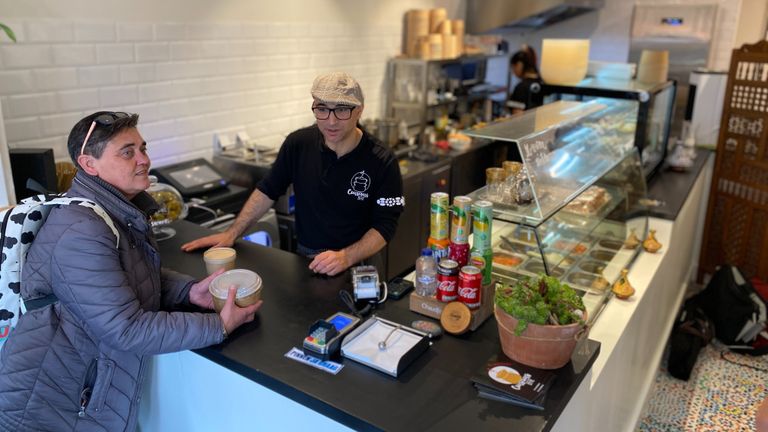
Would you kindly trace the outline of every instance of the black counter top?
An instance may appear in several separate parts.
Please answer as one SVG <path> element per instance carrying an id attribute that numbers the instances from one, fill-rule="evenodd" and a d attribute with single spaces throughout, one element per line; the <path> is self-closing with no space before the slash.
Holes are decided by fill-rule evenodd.
<path id="1" fill-rule="evenodd" d="M 652 200 L 656 200 L 662 203 L 662 205 L 649 208 L 649 216 L 674 221 L 677 217 L 699 175 L 706 164 L 709 156 L 714 154 L 711 150 L 697 149 L 696 157 L 691 168 L 682 172 L 673 170 L 665 163 L 651 179 L 648 183 L 648 198 Z"/>
<path id="2" fill-rule="evenodd" d="M 557 372 L 557 378 L 549 392 L 544 411 L 531 410 L 478 398 L 469 380 L 500 347 L 495 321 L 491 318 L 474 332 L 457 337 L 445 335 L 435 341 L 433 346 L 396 379 L 349 360 L 341 360 L 345 368 L 337 375 L 331 375 L 283 357 L 293 347 L 299 347 L 310 325 L 316 320 L 346 309 L 338 296 L 339 290 L 351 290 L 348 273 L 333 278 L 316 276 L 307 268 L 308 260 L 290 253 L 245 242 L 236 244 L 238 268 L 251 268 L 262 276 L 264 286 L 263 305 L 255 321 L 236 330 L 223 344 L 194 351 L 200 355 L 330 418 L 358 430 L 494 430 L 545 431 L 551 428 L 586 375 L 599 353 L 599 343 L 589 340 L 575 352 L 571 362 Z M 180 245 L 208 231 L 183 220 L 173 224 L 179 234 L 159 244 L 164 266 L 199 277 L 204 277 L 202 252 L 184 253 L 179 250 Z M 408 299 L 388 301 L 375 312 L 384 318 L 408 325 L 415 319 L 425 318 L 408 310 Z"/>

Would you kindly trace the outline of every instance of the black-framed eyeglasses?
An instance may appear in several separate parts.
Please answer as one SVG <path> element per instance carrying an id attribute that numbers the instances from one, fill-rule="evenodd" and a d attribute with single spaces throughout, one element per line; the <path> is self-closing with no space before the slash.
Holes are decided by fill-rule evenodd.
<path id="1" fill-rule="evenodd" d="M 331 113 L 339 120 L 347 120 L 351 118 L 352 113 L 355 108 L 354 106 L 338 106 L 334 108 L 330 108 L 323 106 L 313 106 L 312 110 L 317 120 L 326 120 L 330 117 Z"/>
<path id="2" fill-rule="evenodd" d="M 89 139 L 96 125 L 103 126 L 108 126 L 113 124 L 118 119 L 130 117 L 130 114 L 125 112 L 107 112 L 109 113 L 104 113 L 96 117 L 92 122 L 81 147 L 80 155 L 84 154 L 84 150 Z"/>

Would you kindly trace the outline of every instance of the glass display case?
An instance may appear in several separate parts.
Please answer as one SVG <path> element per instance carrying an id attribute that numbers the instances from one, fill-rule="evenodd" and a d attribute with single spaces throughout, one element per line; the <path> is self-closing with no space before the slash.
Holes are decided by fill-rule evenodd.
<path id="1" fill-rule="evenodd" d="M 525 112 L 521 115 L 477 129 L 464 131 L 470 136 L 508 142 L 518 149 L 522 164 L 517 172 L 511 172 L 500 188 L 484 187 L 469 195 L 474 199 L 485 199 L 493 202 L 493 274 L 501 281 L 513 282 L 521 277 L 545 273 L 563 280 L 582 294 L 591 319 L 595 318 L 604 303 L 609 297 L 611 284 L 618 278 L 622 269 L 629 268 L 641 246 L 626 241 L 633 234 L 642 240 L 648 229 L 647 209 L 642 204 L 646 194 L 646 185 L 638 150 L 633 146 L 636 105 L 628 101 L 613 99 L 596 99 L 586 103 L 559 101 Z"/>
<path id="2" fill-rule="evenodd" d="M 551 102 L 555 100 L 565 100 L 588 101 L 595 98 L 609 98 L 632 102 L 636 107 L 636 126 L 634 142 L 640 153 L 646 178 L 650 178 L 659 168 L 666 157 L 676 91 L 676 82 L 671 80 L 663 83 L 645 83 L 632 80 L 618 80 L 590 77 L 573 86 L 544 84 L 542 90 L 546 102 Z"/>
<path id="3" fill-rule="evenodd" d="M 388 79 L 387 116 L 398 120 L 404 120 L 410 129 L 422 132 L 427 124 L 444 114 L 457 119 L 463 114 L 489 110 L 490 97 L 497 94 L 505 96 L 508 88 L 508 78 L 506 85 L 494 85 L 486 82 L 486 72 L 490 61 L 500 61 L 508 64 L 508 55 L 504 55 L 482 55 L 464 56 L 453 59 L 427 60 L 404 58 L 391 59 L 388 64 Z"/>

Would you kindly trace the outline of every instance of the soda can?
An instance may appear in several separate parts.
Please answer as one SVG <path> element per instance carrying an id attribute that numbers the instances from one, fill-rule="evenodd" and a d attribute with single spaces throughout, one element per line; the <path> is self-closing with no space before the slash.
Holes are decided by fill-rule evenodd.
<path id="1" fill-rule="evenodd" d="M 473 248 L 470 253 L 469 265 L 476 267 L 481 270 L 482 278 L 482 284 L 486 285 L 491 282 L 492 260 L 493 256 L 493 252 L 490 248 L 486 251 L 478 251 Z"/>
<path id="2" fill-rule="evenodd" d="M 457 299 L 457 291 L 459 267 L 457 262 L 447 259 L 443 259 L 438 265 L 437 277 L 438 285 L 436 295 L 437 300 L 443 302 L 450 302 Z"/>
<path id="3" fill-rule="evenodd" d="M 468 308 L 473 309 L 479 308 L 481 304 L 482 298 L 481 288 L 482 276 L 480 269 L 473 266 L 465 266 L 460 269 L 458 284 L 458 297 L 459 301 L 465 304 Z"/>
<path id="4" fill-rule="evenodd" d="M 473 250 L 483 251 L 491 250 L 491 238 L 493 214 L 493 207 L 491 202 L 483 200 L 472 203 L 473 246 Z"/>
<path id="5" fill-rule="evenodd" d="M 451 210 L 452 215 L 451 220 L 451 230 L 450 239 L 452 243 L 459 244 L 468 243 L 468 239 L 471 228 L 471 209 L 472 199 L 466 196 L 455 196 Z"/>
<path id="6" fill-rule="evenodd" d="M 447 239 L 449 234 L 448 230 L 449 222 L 449 194 L 442 192 L 435 192 L 431 194 L 430 201 L 430 237 L 439 240 Z"/>
<path id="7" fill-rule="evenodd" d="M 436 263 L 438 263 L 443 259 L 448 257 L 450 245 L 448 239 L 437 240 L 430 237 L 428 240 L 428 246 L 432 251 L 433 257 Z"/>
<path id="8" fill-rule="evenodd" d="M 448 258 L 457 262 L 460 268 L 466 265 L 469 261 L 470 247 L 468 243 L 450 243 L 449 249 Z"/>

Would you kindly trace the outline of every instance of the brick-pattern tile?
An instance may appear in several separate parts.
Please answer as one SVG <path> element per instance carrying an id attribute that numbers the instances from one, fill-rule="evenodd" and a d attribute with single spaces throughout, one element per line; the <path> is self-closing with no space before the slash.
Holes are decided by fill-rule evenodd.
<path id="1" fill-rule="evenodd" d="M 125 110 L 141 114 L 140 131 L 150 144 L 149 151 L 156 166 L 211 154 L 212 135 L 217 132 L 234 135 L 242 129 L 262 145 L 279 146 L 285 135 L 314 121 L 309 109 L 311 81 L 318 73 L 334 70 L 347 70 L 359 79 L 366 95 L 366 117 L 380 116 L 381 90 L 388 58 L 398 53 L 401 41 L 400 26 L 361 22 L 350 26 L 346 16 L 339 16 L 340 22 L 309 23 L 236 21 L 216 22 L 121 21 L 119 17 L 112 20 L 58 20 L 31 18 L 3 21 L 11 24 L 19 37 L 19 43 L 13 44 L 0 40 L 0 92 L 8 144 L 11 148 L 41 146 L 54 148 L 58 159 L 67 159 L 66 138 L 73 124 L 85 115 L 100 109 Z"/>

